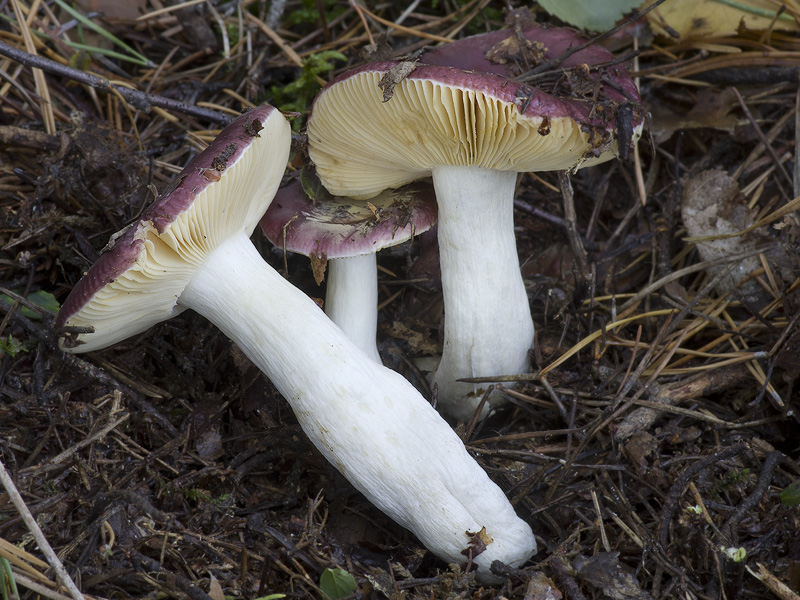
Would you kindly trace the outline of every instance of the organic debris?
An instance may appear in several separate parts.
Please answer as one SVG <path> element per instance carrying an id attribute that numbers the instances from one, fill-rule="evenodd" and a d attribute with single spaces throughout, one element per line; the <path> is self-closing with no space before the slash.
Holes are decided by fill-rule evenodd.
<path id="1" fill-rule="evenodd" d="M 476 33 L 529 22 L 558 25 L 541 7 L 503 17 L 509 3 L 496 0 L 449 0 L 427 3 L 317 2 L 30 2 L 0 2 L 2 61 L 0 161 L 0 458 L 42 534 L 85 597 L 322 598 L 321 587 L 365 598 L 557 600 L 563 598 L 737 599 L 800 594 L 800 514 L 793 490 L 800 478 L 798 423 L 800 323 L 800 244 L 797 110 L 800 55 L 796 3 L 666 1 L 644 19 L 625 22 L 606 42 L 639 80 L 653 135 L 628 148 L 630 159 L 578 170 L 569 179 L 548 172 L 519 177 L 515 221 L 519 254 L 537 329 L 532 373 L 490 381 L 511 402 L 486 420 L 456 425 L 470 450 L 537 533 L 540 551 L 526 566 L 493 565 L 503 585 L 481 587 L 467 565 L 439 563 L 411 534 L 379 513 L 310 445 L 284 400 L 223 333 L 189 312 L 105 351 L 73 356 L 58 350 L 50 324 L 54 309 L 119 229 L 130 223 L 234 114 L 266 101 L 297 114 L 295 168 L 302 164 L 302 121 L 319 86 L 358 61 L 363 47 L 413 58 L 424 48 Z M 435 234 L 427 233 L 408 246 L 380 252 L 380 348 L 383 360 L 436 400 L 423 375 L 441 352 L 441 302 Z M 0 490 L 0 594 L 60 598 L 66 594 L 8 492 Z M 538 48 L 513 43 L 493 55 L 538 70 L 526 84 L 572 93 L 591 105 L 604 71 L 537 65 Z M 306 258 L 287 256 L 256 235 L 263 256 L 311 296 L 321 296 Z M 717 257 L 702 254 L 720 233 L 733 234 Z M 492 543 L 475 526 L 469 555 Z M 715 11 L 699 21 L 687 7 Z"/>

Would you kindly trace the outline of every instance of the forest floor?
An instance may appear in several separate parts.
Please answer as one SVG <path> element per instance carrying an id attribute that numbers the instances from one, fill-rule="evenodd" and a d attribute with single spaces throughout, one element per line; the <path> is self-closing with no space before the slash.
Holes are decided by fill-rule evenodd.
<path id="1" fill-rule="evenodd" d="M 800 57 L 796 2 L 754 24 L 734 14 L 732 28 L 695 18 L 683 32 L 665 4 L 646 18 L 627 24 L 602 43 L 618 56 L 639 52 L 625 64 L 638 79 L 649 120 L 635 154 L 571 174 L 572 198 L 563 192 L 558 173 L 525 174 L 519 178 L 515 219 L 519 255 L 537 330 L 532 372 L 514 385 L 497 377 L 508 403 L 483 422 L 456 426 L 467 447 L 535 531 L 540 551 L 522 568 L 506 570 L 502 586 L 481 585 L 469 570 L 437 560 L 409 533 L 371 506 L 308 442 L 286 402 L 234 344 L 204 319 L 190 311 L 101 352 L 63 354 L 51 327 L 55 311 L 113 234 L 132 221 L 233 115 L 266 101 L 291 114 L 301 148 L 304 118 L 320 83 L 363 61 L 362 49 L 387 35 L 395 56 L 505 26 L 507 3 L 494 0 L 414 2 L 409 12 L 393 3 L 212 1 L 200 3 L 12 0 L 0 2 L 0 42 L 56 63 L 46 74 L 7 57 L 0 61 L 0 457 L 24 502 L 73 580 L 87 597 L 124 598 L 324 598 L 320 585 L 333 596 L 330 577 L 352 598 L 673 599 L 797 598 L 800 591 L 800 442 L 798 418 L 800 359 L 800 157 L 797 153 Z M 441 352 L 442 305 L 435 238 L 381 252 L 379 346 L 383 360 L 431 397 L 414 361 Z M 0 489 L 0 596 L 9 599 L 14 581 L 22 597 L 68 597 L 10 497 Z M 259 234 L 252 237 L 265 259 L 311 296 L 322 298 L 306 257 L 284 255 Z M 89 73 L 157 97 L 143 100 L 91 87 L 75 76 Z M 533 16 L 542 24 L 563 24 L 536 6 Z M 688 239 L 747 230 L 744 234 L 716 241 Z"/>

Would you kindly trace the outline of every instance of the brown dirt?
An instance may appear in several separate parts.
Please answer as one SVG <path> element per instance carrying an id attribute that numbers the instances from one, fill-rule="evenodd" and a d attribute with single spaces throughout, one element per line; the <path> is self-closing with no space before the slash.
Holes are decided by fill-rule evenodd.
<path id="1" fill-rule="evenodd" d="M 358 598 L 702 598 L 796 597 L 800 590 L 800 510 L 783 491 L 798 480 L 798 375 L 800 371 L 798 224 L 796 212 L 777 213 L 800 193 L 800 170 L 793 166 L 800 38 L 786 33 L 758 41 L 764 53 L 782 52 L 780 73 L 721 50 L 709 41 L 679 44 L 642 33 L 639 69 L 643 99 L 653 121 L 639 149 L 640 161 L 607 163 L 572 175 L 578 237 L 568 237 L 557 173 L 521 176 L 516 217 L 519 251 L 537 325 L 536 374 L 507 393 L 511 404 L 475 428 L 459 427 L 469 448 L 536 531 L 541 551 L 523 569 L 509 569 L 501 587 L 482 586 L 460 568 L 433 559 L 412 536 L 369 505 L 308 443 L 286 403 L 231 342 L 199 316 L 187 313 L 110 349 L 76 357 L 58 351 L 50 326 L 53 314 L 24 299 L 41 290 L 62 301 L 114 232 L 130 222 L 214 133 L 219 124 L 174 108 L 128 111 L 119 97 L 75 82 L 67 75 L 45 75 L 56 130 L 48 131 L 32 70 L 5 59 L 0 67 L 0 309 L 0 457 L 41 528 L 74 579 L 89 597 L 257 598 L 280 592 L 290 598 L 321 598 L 320 575 L 328 567 L 341 567 L 356 576 Z M 114 13 L 115 3 L 97 3 L 108 15 L 94 20 L 152 60 L 152 67 L 70 50 L 64 39 L 110 48 L 105 39 L 84 27 L 79 33 L 69 15 L 38 3 L 29 29 L 46 31 L 60 41 L 33 36 L 38 53 L 189 106 L 231 113 L 261 101 L 302 112 L 315 90 L 284 89 L 301 71 L 267 34 L 265 4 L 214 2 L 138 21 Z M 755 221 L 779 215 L 761 228 L 767 239 L 752 286 L 720 291 L 684 230 L 679 210 L 686 181 L 714 168 L 732 175 Z M 386 362 L 424 389 L 411 361 L 440 345 L 441 298 L 437 288 L 435 244 L 425 237 L 411 249 L 383 253 L 381 301 L 402 292 L 381 310 L 380 348 Z M 309 21 L 302 21 L 298 2 L 289 3 L 272 29 L 302 57 L 333 48 L 348 57 L 322 78 L 360 61 L 358 50 L 386 27 L 344 2 L 306 2 Z M 431 40 L 423 36 L 461 35 L 502 27 L 502 2 L 454 2 L 423 3 L 390 37 L 397 53 L 412 52 Z M 55 579 L 7 495 L 0 492 L 0 557 L 17 557 L 12 573 L 36 579 L 53 593 Z M 0 41 L 25 49 L 13 8 L 33 3 L 1 2 Z M 321 297 L 306 259 L 287 257 L 291 280 L 314 297 Z M 635 28 L 629 26 L 610 41 L 617 55 L 631 50 Z M 750 49 L 755 36 L 746 32 L 715 42 L 733 49 Z M 257 235 L 254 240 L 273 267 L 284 268 L 280 253 Z M 369 2 L 371 13 L 395 22 L 401 10 Z M 627 316 L 635 320 L 617 329 L 608 325 Z M 323 4 L 325 20 L 312 15 Z"/>

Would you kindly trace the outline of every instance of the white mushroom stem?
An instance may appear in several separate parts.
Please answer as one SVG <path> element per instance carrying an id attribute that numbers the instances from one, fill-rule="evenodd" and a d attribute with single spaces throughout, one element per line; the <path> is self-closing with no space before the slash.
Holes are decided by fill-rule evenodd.
<path id="1" fill-rule="evenodd" d="M 378 290 L 376 253 L 370 253 L 362 255 L 328 260 L 327 289 L 324 308 L 326 313 L 344 332 L 353 342 L 378 364 L 382 363 L 376 344 L 378 309 Z"/>
<path id="2" fill-rule="evenodd" d="M 528 524 L 518 518 L 504 494 L 471 457 L 456 434 L 406 379 L 370 359 L 309 299 L 265 263 L 243 233 L 224 242 L 207 257 L 179 298 L 179 303 L 202 314 L 236 342 L 246 355 L 266 374 L 291 405 L 306 435 L 330 462 L 375 505 L 401 525 L 411 530 L 434 554 L 448 562 L 466 563 L 463 551 L 469 547 L 469 533 L 484 531 L 493 540 L 473 561 L 484 581 L 496 581 L 489 569 L 494 560 L 518 566 L 535 552 L 535 540 Z"/>
<path id="3" fill-rule="evenodd" d="M 438 392 L 438 401 L 444 412 L 464 421 L 472 416 L 488 385 L 457 382 L 461 378 L 522 374 L 529 368 L 528 350 L 533 345 L 534 329 L 527 295 L 520 271 L 513 222 L 513 201 L 517 174 L 475 167 L 437 166 L 432 171 L 439 212 L 438 235 L 445 316 L 443 355 L 434 379 Z M 490 398 L 482 414 L 487 414 L 494 399 Z"/>

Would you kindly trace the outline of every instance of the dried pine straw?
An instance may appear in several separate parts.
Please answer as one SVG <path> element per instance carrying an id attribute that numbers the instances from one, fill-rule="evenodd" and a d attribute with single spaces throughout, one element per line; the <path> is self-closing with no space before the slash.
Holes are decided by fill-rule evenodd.
<path id="1" fill-rule="evenodd" d="M 506 570 L 502 588 L 481 587 L 463 568 L 438 563 L 411 535 L 376 511 L 309 445 L 281 397 L 222 334 L 194 314 L 184 314 L 110 350 L 79 356 L 61 354 L 50 329 L 53 307 L 38 292 L 61 301 L 115 232 L 131 222 L 233 115 L 264 102 L 276 103 L 297 124 L 291 170 L 303 166 L 303 117 L 319 85 L 360 60 L 360 49 L 411 55 L 424 47 L 503 26 L 505 2 L 486 0 L 392 3 L 341 1 L 98 2 L 105 14 L 87 12 L 86 3 L 10 0 L 0 10 L 0 110 L 0 459 L 59 559 L 86 597 L 321 597 L 320 575 L 331 566 L 353 573 L 361 598 L 650 598 L 711 599 L 773 595 L 797 599 L 800 556 L 796 482 L 800 477 L 797 411 L 800 364 L 800 257 L 798 128 L 800 36 L 777 29 L 684 41 L 653 37 L 640 27 L 626 26 L 606 42 L 619 57 L 639 48 L 635 70 L 652 123 L 631 164 L 615 162 L 579 171 L 567 182 L 554 172 L 519 177 L 516 220 L 518 248 L 537 329 L 531 374 L 483 378 L 505 394 L 510 403 L 484 422 L 473 421 L 457 428 L 472 452 L 539 536 L 540 553 L 524 568 Z M 427 391 L 424 360 L 440 348 L 441 306 L 435 240 L 421 235 L 410 247 L 380 255 L 381 352 L 385 362 Z M 8 497 L 0 491 L 0 594 L 15 584 L 26 597 L 68 598 Z M 733 179 L 749 221 L 726 232 L 689 235 L 680 207 L 693 182 L 717 170 Z M 305 259 L 282 253 L 254 235 L 263 256 L 312 297 L 322 297 Z M 702 243 L 733 243 L 721 258 L 703 258 Z M 722 286 L 740 263 L 756 265 L 735 286 Z M 554 19 L 536 7 L 535 18 L 546 24 Z M 561 197 L 572 186 L 572 206 Z"/>

